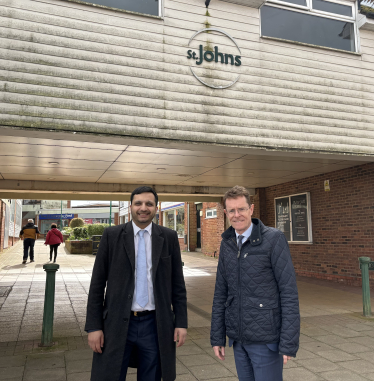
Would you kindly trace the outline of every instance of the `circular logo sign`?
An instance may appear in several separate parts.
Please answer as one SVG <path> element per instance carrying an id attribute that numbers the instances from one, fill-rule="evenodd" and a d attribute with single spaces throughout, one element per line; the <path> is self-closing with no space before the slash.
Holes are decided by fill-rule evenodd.
<path id="1" fill-rule="evenodd" d="M 237 55 L 224 53 L 218 46 L 204 48 L 200 43 L 198 50 L 199 51 L 195 51 L 191 49 L 187 51 L 187 59 L 193 59 L 196 63 L 197 66 L 202 65 L 204 61 L 209 62 L 219 63 L 223 65 L 229 65 L 235 67 L 241 66 L 241 50 L 236 42 L 229 34 L 222 30 L 217 28 L 205 28 L 195 33 L 189 40 L 188 48 L 195 37 L 204 32 L 217 32 L 225 36 L 231 40 L 234 44 L 239 54 Z M 229 82 L 229 84 L 219 86 L 208 83 L 198 76 L 190 65 L 190 70 L 194 76 L 199 82 L 208 87 L 216 89 L 223 89 L 228 88 L 235 84 L 240 78 L 240 74 L 233 80 Z"/>

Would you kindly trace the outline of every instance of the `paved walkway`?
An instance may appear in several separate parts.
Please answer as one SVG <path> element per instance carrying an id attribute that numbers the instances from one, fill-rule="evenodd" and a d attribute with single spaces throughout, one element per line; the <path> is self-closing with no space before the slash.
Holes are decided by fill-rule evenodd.
<path id="1" fill-rule="evenodd" d="M 92 352 L 87 346 L 84 328 L 86 303 L 94 257 L 90 255 L 73 255 L 66 253 L 62 245 L 57 261 L 61 266 L 56 276 L 56 297 L 54 331 L 55 346 L 50 348 L 38 348 L 41 336 L 45 280 L 45 273 L 41 267 L 49 258 L 48 249 L 38 240 L 35 249 L 35 262 L 22 265 L 22 248 L 20 244 L 0 255 L 0 380 L 27 381 L 89 381 Z M 302 321 L 301 343 L 297 358 L 288 363 L 284 371 L 284 381 L 355 381 L 374 380 L 374 320 L 361 318 L 362 301 L 360 289 L 304 278 L 298 278 Z M 214 357 L 209 341 L 210 317 L 217 260 L 197 253 L 183 253 L 184 271 L 188 294 L 189 322 L 188 339 L 185 345 L 177 350 L 177 381 L 189 381 L 213 379 L 223 381 L 237 380 L 232 350 L 228 347 L 226 360 L 222 363 Z M 135 372 L 130 370 L 129 381 L 137 380 Z"/>

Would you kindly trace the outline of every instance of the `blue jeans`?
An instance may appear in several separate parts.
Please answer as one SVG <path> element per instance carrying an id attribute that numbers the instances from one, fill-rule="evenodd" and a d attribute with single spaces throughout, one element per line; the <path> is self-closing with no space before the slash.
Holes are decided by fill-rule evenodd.
<path id="1" fill-rule="evenodd" d="M 283 356 L 278 353 L 280 352 L 271 350 L 266 344 L 253 344 L 243 345 L 235 341 L 233 346 L 234 352 L 235 362 L 239 380 L 242 381 L 282 381 L 283 379 L 282 375 L 283 367 Z"/>
<path id="2" fill-rule="evenodd" d="M 125 351 L 122 366 L 121 373 L 119 381 L 125 381 L 131 353 L 135 346 L 137 349 L 139 362 L 137 372 L 137 381 L 161 381 L 161 368 L 156 321 L 156 314 L 150 314 L 142 317 L 131 316 L 128 331 Z"/>
<path id="3" fill-rule="evenodd" d="M 23 260 L 27 260 L 28 258 L 28 254 L 30 248 L 30 260 L 34 260 L 34 250 L 35 240 L 30 238 L 25 238 L 23 243 L 24 247 L 24 251 Z"/>

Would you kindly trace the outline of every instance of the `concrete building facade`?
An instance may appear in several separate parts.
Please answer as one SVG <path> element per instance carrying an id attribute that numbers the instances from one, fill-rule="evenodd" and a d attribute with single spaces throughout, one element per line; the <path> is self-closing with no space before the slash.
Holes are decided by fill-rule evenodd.
<path id="1" fill-rule="evenodd" d="M 370 252 L 374 223 L 371 215 L 374 198 L 371 194 L 374 163 L 374 22 L 371 1 L 359 3 L 348 0 L 210 0 L 208 9 L 204 0 L 115 1 L 99 0 L 91 2 L 55 0 L 1 0 L 0 52 L 0 196 L 5 197 L 52 199 L 95 199 L 128 201 L 132 189 L 141 184 L 154 185 L 162 202 L 185 202 L 184 230 L 190 231 L 186 244 L 189 249 L 198 248 L 210 255 L 219 255 L 220 233 L 228 226 L 223 216 L 222 195 L 229 187 L 239 183 L 250 189 L 255 205 L 255 214 L 267 224 L 283 230 L 288 236 L 297 271 L 301 274 L 358 284 L 360 277 L 357 258 Z"/>

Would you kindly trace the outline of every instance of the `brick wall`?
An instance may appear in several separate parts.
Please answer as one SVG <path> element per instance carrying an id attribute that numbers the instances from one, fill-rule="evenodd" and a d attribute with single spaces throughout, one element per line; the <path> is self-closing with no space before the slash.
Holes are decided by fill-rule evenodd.
<path id="1" fill-rule="evenodd" d="M 275 226 L 274 205 L 274 198 L 299 193 L 310 192 L 311 198 L 311 207 L 313 244 L 289 244 L 296 272 L 300 275 L 317 278 L 332 280 L 358 286 L 361 284 L 361 275 L 358 262 L 358 256 L 369 256 L 374 261 L 374 163 L 371 163 L 350 168 L 266 188 L 264 194 L 266 201 L 266 213 L 261 213 L 263 222 L 270 226 Z M 324 180 L 330 180 L 330 191 L 324 191 Z M 370 277 L 374 280 L 374 272 L 370 272 Z"/>
<path id="2" fill-rule="evenodd" d="M 184 238 L 178 238 L 181 251 L 185 251 L 187 250 L 187 246 L 184 242 Z"/>
<path id="3" fill-rule="evenodd" d="M 219 256 L 219 252 L 221 240 L 221 235 L 224 231 L 224 209 L 222 203 L 211 203 L 207 202 L 203 204 L 203 215 L 201 218 L 201 233 L 202 253 L 209 256 Z M 206 218 L 206 209 L 217 208 L 217 218 Z"/>

